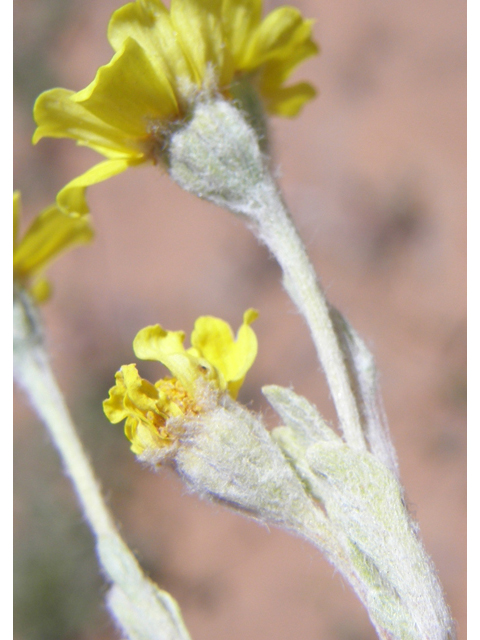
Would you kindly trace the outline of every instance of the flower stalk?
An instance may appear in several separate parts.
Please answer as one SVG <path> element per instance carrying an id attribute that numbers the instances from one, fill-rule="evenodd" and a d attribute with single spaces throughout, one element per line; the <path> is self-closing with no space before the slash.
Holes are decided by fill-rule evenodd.
<path id="1" fill-rule="evenodd" d="M 329 427 L 310 403 L 290 390 L 272 385 L 261 390 L 281 417 L 284 425 L 273 430 L 272 436 L 282 450 L 304 484 L 306 491 L 325 512 L 325 520 L 335 533 L 337 544 L 343 551 L 337 556 L 344 561 L 342 565 L 331 559 L 333 563 L 347 578 L 367 609 L 380 638 L 400 640 L 443 640 L 453 637 L 452 623 L 435 570 L 418 537 L 418 532 L 405 507 L 402 488 L 395 474 L 371 453 L 356 451 Z M 316 545 L 315 533 L 306 528 L 306 536 Z"/>
<path id="2" fill-rule="evenodd" d="M 355 449 L 366 450 L 366 444 L 348 370 L 328 304 L 298 233 L 268 167 L 268 162 L 261 150 L 256 133 L 247 122 L 242 112 L 229 102 L 219 99 L 198 104 L 190 123 L 172 136 L 169 154 L 170 174 L 183 188 L 247 218 L 260 240 L 266 244 L 282 268 L 285 288 L 307 322 L 335 404 L 341 427 L 347 440 Z"/>
<path id="3" fill-rule="evenodd" d="M 331 317 L 329 305 L 296 228 L 276 186 L 273 181 L 263 193 L 263 200 L 256 216 L 258 236 L 270 250 L 282 269 L 284 287 L 307 323 L 335 405 L 342 431 L 351 447 L 358 450 L 366 450 L 366 444 L 361 426 L 360 415 L 356 404 L 349 373 L 336 329 Z"/>
<path id="4" fill-rule="evenodd" d="M 121 537 L 106 506 L 92 468 L 83 448 L 68 410 L 51 369 L 45 349 L 37 310 L 24 290 L 16 288 L 14 299 L 14 375 L 16 381 L 28 395 L 33 407 L 47 428 L 60 455 L 66 472 L 73 484 L 83 512 L 95 538 L 99 562 L 108 580 L 112 585 L 107 596 L 107 603 L 113 616 L 129 640 L 189 640 L 189 635 L 183 623 L 178 605 L 168 593 L 160 589 L 144 575 L 137 561 Z"/>

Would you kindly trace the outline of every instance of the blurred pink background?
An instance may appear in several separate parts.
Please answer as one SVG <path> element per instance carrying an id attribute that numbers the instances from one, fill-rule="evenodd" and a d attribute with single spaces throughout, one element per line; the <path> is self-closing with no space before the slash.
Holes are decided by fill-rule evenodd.
<path id="1" fill-rule="evenodd" d="M 272 141 L 282 189 L 331 301 L 346 315 L 375 353 L 387 412 L 411 511 L 418 521 L 427 550 L 434 560 L 458 629 L 458 640 L 466 639 L 466 121 L 466 2 L 455 0 L 338 0 L 334 2 L 299 0 L 292 3 L 315 20 L 314 33 L 323 53 L 302 65 L 294 76 L 314 83 L 320 94 L 296 120 L 271 120 Z M 334 422 L 334 414 L 306 327 L 282 289 L 277 266 L 239 219 L 180 190 L 160 169 L 140 167 L 90 189 L 89 200 L 97 238 L 93 244 L 76 250 L 50 268 L 55 297 L 42 309 L 53 364 L 86 441 L 110 503 L 126 537 L 151 575 L 177 598 L 193 639 L 366 640 L 376 637 L 366 615 L 349 588 L 318 553 L 305 542 L 279 530 L 267 528 L 189 495 L 172 472 L 153 473 L 137 464 L 119 427 L 110 425 L 100 410 L 119 365 L 135 361 L 130 343 L 138 329 L 153 322 L 189 333 L 197 315 L 219 315 L 237 329 L 246 307 L 258 308 L 259 355 L 239 398 L 255 410 L 265 412 L 270 426 L 278 422 L 259 392 L 263 384 L 293 385 Z M 17 639 L 106 639 L 118 637 L 103 609 L 104 588 L 90 576 L 74 579 L 83 563 L 96 575 L 88 533 L 84 529 L 67 481 L 59 473 L 46 436 L 19 393 L 16 397 L 15 457 L 17 485 L 15 496 Z M 66 140 L 45 140 L 31 148 L 33 100 L 40 91 L 57 85 L 79 91 L 112 56 L 106 37 L 107 20 L 119 1 L 15 0 L 15 188 L 22 190 L 25 219 L 50 203 L 61 186 L 100 158 Z M 86 551 L 67 579 L 53 566 L 77 548 L 71 530 L 85 539 Z M 155 380 L 164 374 L 160 367 L 142 363 L 140 373 Z M 46 560 L 33 580 L 34 562 L 27 561 L 32 550 Z M 267 10 L 284 3 L 265 1 Z M 92 602 L 80 605 L 86 591 Z M 76 602 L 64 604 L 68 592 Z"/>

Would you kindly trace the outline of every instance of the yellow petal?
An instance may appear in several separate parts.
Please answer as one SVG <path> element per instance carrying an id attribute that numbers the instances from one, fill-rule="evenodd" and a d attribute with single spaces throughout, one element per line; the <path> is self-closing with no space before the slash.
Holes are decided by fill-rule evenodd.
<path id="1" fill-rule="evenodd" d="M 150 451 L 155 451 L 164 447 L 169 442 L 162 439 L 155 428 L 151 425 L 147 423 L 143 423 L 129 419 L 125 425 L 125 434 L 132 443 L 131 447 L 131 451 L 137 455 L 141 455 L 145 450 Z"/>
<path id="2" fill-rule="evenodd" d="M 109 390 L 109 399 L 104 402 L 104 410 L 108 418 L 112 423 L 116 423 L 129 416 L 139 420 L 146 420 L 146 413 L 151 412 L 158 415 L 159 391 L 153 384 L 140 377 L 135 364 L 129 365 L 123 365 L 115 377 L 116 381 L 116 385 Z"/>
<path id="3" fill-rule="evenodd" d="M 125 428 L 125 434 L 132 443 L 131 450 L 140 455 L 147 449 L 158 449 L 172 444 L 170 436 L 162 427 L 163 417 L 158 408 L 164 395 L 153 385 L 140 377 L 135 365 L 123 365 L 121 369 L 116 375 L 116 385 L 109 392 L 109 398 L 103 402 L 104 411 L 108 419 L 114 424 L 126 419 Z M 169 403 L 165 401 L 167 408 Z"/>
<path id="4" fill-rule="evenodd" d="M 122 172 L 131 166 L 135 166 L 144 162 L 143 158 L 128 158 L 112 159 L 106 160 L 94 166 L 81 175 L 71 181 L 61 189 L 57 196 L 57 205 L 64 213 L 73 216 L 85 215 L 89 210 L 85 197 L 86 188 L 94 184 L 96 184 Z"/>
<path id="5" fill-rule="evenodd" d="M 138 412 L 143 416 L 148 410 L 157 414 L 159 396 L 157 388 L 148 381 L 140 377 L 135 365 L 129 365 L 127 366 L 122 366 L 121 370 L 123 375 L 123 381 L 126 391 L 125 407 L 133 411 Z"/>
<path id="6" fill-rule="evenodd" d="M 180 331 L 168 331 L 164 329 L 159 325 L 153 325 L 145 328 L 138 332 L 133 343 L 133 348 L 136 356 L 141 359 L 148 360 L 156 360 L 164 364 L 177 379 L 189 390 L 193 389 L 198 373 L 195 360 L 192 356 L 186 353 L 183 343 L 185 336 L 184 332 Z"/>
<path id="7" fill-rule="evenodd" d="M 297 115 L 306 102 L 307 102 L 316 96 L 316 90 L 309 83 L 299 83 L 288 87 L 282 87 L 266 92 L 265 99 L 265 104 L 269 113 L 279 115 L 285 117 L 293 117 Z"/>
<path id="8" fill-rule="evenodd" d="M 29 290 L 30 295 L 38 305 L 46 301 L 50 298 L 52 292 L 52 288 L 50 282 L 45 278 L 39 278 L 30 285 Z"/>
<path id="9" fill-rule="evenodd" d="M 195 72 L 197 85 L 201 86 L 205 80 L 207 68 L 211 67 L 214 72 L 220 86 L 225 86 L 230 82 L 233 75 L 233 62 L 230 53 L 224 44 L 224 38 L 221 17 L 221 10 L 222 0 L 172 0 L 170 12 L 173 28 L 177 33 L 182 47 Z"/>
<path id="10" fill-rule="evenodd" d="M 123 420 L 128 416 L 128 412 L 125 408 L 124 403 L 126 393 L 126 389 L 123 376 L 124 376 L 123 370 L 127 367 L 133 367 L 136 365 L 124 365 L 121 370 L 115 374 L 116 385 L 109 390 L 109 398 L 103 402 L 103 409 L 109 421 L 115 424 Z"/>
<path id="11" fill-rule="evenodd" d="M 305 21 L 299 11 L 295 8 L 286 6 L 277 9 L 268 14 L 259 26 L 250 44 L 248 51 L 248 64 L 251 68 L 256 67 L 271 59 L 286 58 L 294 54 L 296 48 L 311 34 L 311 21 Z"/>
<path id="12" fill-rule="evenodd" d="M 210 316 L 205 316 L 197 319 L 191 338 L 192 346 L 221 373 L 227 384 L 232 397 L 236 396 L 248 370 L 254 362 L 257 352 L 257 340 L 255 334 L 249 325 L 258 317 L 258 312 L 250 308 L 244 315 L 244 321 L 237 334 L 236 341 L 230 327 L 224 320 Z"/>
<path id="13" fill-rule="evenodd" d="M 171 23 L 169 12 L 160 0 L 137 0 L 137 2 L 128 4 L 118 9 L 113 15 L 109 23 L 108 34 L 109 40 L 113 48 L 118 51 L 122 48 L 127 38 L 132 38 L 142 47 L 156 73 L 167 78 L 171 85 L 176 86 L 180 80 L 195 83 L 195 75 L 191 65 L 186 57 Z"/>
<path id="14" fill-rule="evenodd" d="M 115 157 L 119 155 L 139 155 L 137 140 L 128 139 L 123 132 L 92 114 L 82 105 L 72 99 L 76 94 L 72 91 L 58 88 L 44 92 L 37 98 L 34 108 L 34 119 L 38 126 L 31 141 L 35 144 L 43 137 L 61 138 L 66 137 L 76 140 L 79 145 L 87 146 L 108 157 Z"/>
<path id="15" fill-rule="evenodd" d="M 256 29 L 260 23 L 262 8 L 262 0 L 224 0 L 222 4 L 222 19 L 225 38 L 229 48 L 233 56 L 236 68 L 242 68 L 245 61 L 245 58 L 249 43 Z"/>
<path id="16" fill-rule="evenodd" d="M 148 360 L 157 360 L 163 363 L 163 358 L 167 357 L 173 354 L 184 353 L 185 349 L 183 345 L 185 334 L 181 331 L 167 331 L 157 324 L 146 327 L 138 332 L 133 343 L 133 348 L 136 356 L 141 359 Z"/>
<path id="17" fill-rule="evenodd" d="M 267 61 L 263 66 L 261 72 L 262 79 L 261 82 L 261 91 L 267 91 L 272 87 L 278 87 L 286 81 L 296 67 L 307 58 L 317 54 L 319 50 L 316 44 L 309 38 L 297 44 L 289 55 L 285 57 L 277 57 Z"/>
<path id="18" fill-rule="evenodd" d="M 58 256 L 62 252 L 77 244 L 82 244 L 92 240 L 93 232 L 87 217 L 79 218 L 72 218 L 64 215 L 55 204 L 46 209 L 35 219 L 14 251 L 13 260 L 14 275 L 20 278 L 30 278 L 44 269 L 48 263 Z"/>
<path id="19" fill-rule="evenodd" d="M 125 137 L 140 139 L 147 137 L 149 122 L 167 120 L 178 115 L 178 107 L 172 87 L 166 78 L 156 73 L 142 48 L 135 40 L 128 38 L 125 42 L 122 50 L 115 54 L 110 63 L 100 68 L 95 79 L 91 84 L 70 98 L 75 102 L 81 105 L 96 117 L 124 133 Z"/>
<path id="20" fill-rule="evenodd" d="M 146 451 L 153 453 L 161 451 L 166 452 L 173 447 L 175 449 L 175 442 L 176 438 L 164 431 L 159 431 L 152 423 L 139 421 L 134 418 L 128 418 L 125 425 L 125 434 L 132 443 L 131 447 L 131 451 L 137 455 L 141 455 Z"/>
<path id="21" fill-rule="evenodd" d="M 161 0 L 135 0 L 115 10 L 108 24 L 108 40 L 115 51 L 119 51 L 123 46 L 126 39 L 133 38 L 144 48 L 152 41 L 152 33 L 148 33 L 155 30 L 157 20 L 161 19 L 162 14 L 168 16 L 169 12 Z"/>
<path id="22" fill-rule="evenodd" d="M 129 441 L 133 443 L 136 435 L 139 424 L 139 419 L 129 416 L 126 420 L 124 427 L 124 432 Z M 115 421 L 111 420 L 105 409 L 105 401 L 104 404 L 104 409 L 108 419 L 114 424 L 122 420 Z M 143 448 L 139 451 L 134 450 L 132 445 L 131 450 L 135 453 L 143 453 Z"/>

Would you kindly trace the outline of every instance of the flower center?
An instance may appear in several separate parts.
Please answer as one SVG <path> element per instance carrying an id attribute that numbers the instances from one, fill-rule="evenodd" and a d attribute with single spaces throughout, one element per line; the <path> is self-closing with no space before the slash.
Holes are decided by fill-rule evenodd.
<path id="1" fill-rule="evenodd" d="M 198 414 L 200 409 L 194 400 L 192 396 L 175 377 L 162 379 L 155 384 L 162 396 L 164 395 L 165 403 L 157 418 L 163 419 L 163 425 L 169 417 L 175 417 L 179 415 Z"/>

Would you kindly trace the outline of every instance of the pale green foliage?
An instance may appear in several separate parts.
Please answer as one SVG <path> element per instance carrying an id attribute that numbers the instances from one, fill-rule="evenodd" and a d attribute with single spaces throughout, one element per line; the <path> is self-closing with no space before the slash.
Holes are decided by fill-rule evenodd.
<path id="1" fill-rule="evenodd" d="M 361 417 L 361 424 L 364 435 L 372 453 L 398 476 L 398 468 L 395 450 L 389 436 L 389 431 L 377 387 L 377 372 L 373 356 L 363 341 L 346 319 L 335 308 L 330 305 L 330 316 L 339 338 L 340 346 L 345 358 L 345 363 L 350 375 L 352 388 Z"/>
<path id="2" fill-rule="evenodd" d="M 337 539 L 349 559 L 362 588 L 364 601 L 374 622 L 398 640 L 446 638 L 451 631 L 449 613 L 444 603 L 440 587 L 430 560 L 425 552 L 404 504 L 403 491 L 395 475 L 369 452 L 354 450 L 333 432 L 310 403 L 290 390 L 270 385 L 262 390 L 287 425 L 274 430 L 272 435 L 282 449 L 309 493 L 322 505 L 329 520 L 338 533 Z"/>

